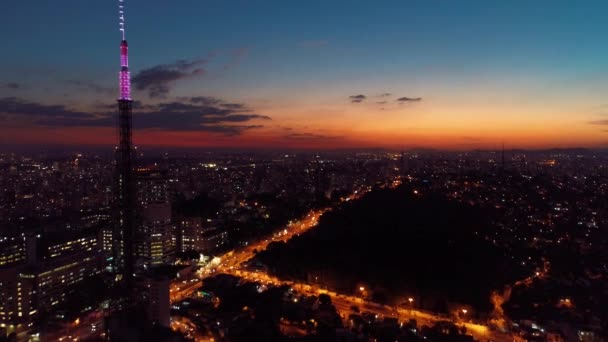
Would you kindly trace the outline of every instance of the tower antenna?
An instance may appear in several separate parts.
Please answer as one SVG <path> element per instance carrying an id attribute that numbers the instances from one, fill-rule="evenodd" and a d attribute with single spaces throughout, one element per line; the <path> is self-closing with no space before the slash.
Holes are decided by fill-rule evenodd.
<path id="1" fill-rule="evenodd" d="M 119 29 L 121 32 L 122 36 L 122 40 L 125 40 L 125 25 L 124 0 L 119 0 Z"/>

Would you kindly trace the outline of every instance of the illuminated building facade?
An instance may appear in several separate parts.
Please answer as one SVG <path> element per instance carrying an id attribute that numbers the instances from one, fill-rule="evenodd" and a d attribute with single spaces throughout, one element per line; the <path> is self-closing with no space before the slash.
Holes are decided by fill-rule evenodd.
<path id="1" fill-rule="evenodd" d="M 190 250 L 201 251 L 203 250 L 203 235 L 202 219 L 199 217 L 183 217 L 179 222 L 178 247 L 181 252 L 190 251 Z"/>
<path id="2" fill-rule="evenodd" d="M 208 253 L 212 253 L 214 252 L 223 245 L 227 243 L 228 239 L 228 232 L 217 229 L 211 229 L 203 233 L 202 240 L 202 250 Z"/>
<path id="3" fill-rule="evenodd" d="M 172 238 L 173 234 L 172 213 L 168 188 L 168 179 L 166 173 L 155 170 L 143 169 L 137 170 L 137 203 L 140 215 L 139 216 L 136 238 L 136 247 L 138 263 L 146 267 L 170 262 L 174 256 L 175 248 Z"/>
<path id="4" fill-rule="evenodd" d="M 178 240 L 178 250 L 182 252 L 191 251 L 192 250 L 203 253 L 212 253 L 220 247 L 228 242 L 228 233 L 215 227 L 211 221 L 204 221 L 199 217 L 195 217 L 185 216 L 178 220 L 177 238 Z"/>
<path id="5" fill-rule="evenodd" d="M 171 206 L 167 203 L 151 203 L 144 206 L 142 210 L 142 217 L 141 222 L 138 228 L 138 239 L 137 248 L 139 260 L 146 267 L 170 262 L 174 252 L 171 236 L 173 227 L 171 221 Z"/>
<path id="6" fill-rule="evenodd" d="M 103 259 L 100 248 L 99 235 L 95 232 L 81 232 L 77 234 L 67 234 L 62 238 L 58 234 L 40 235 L 24 238 L 23 249 L 24 256 L 19 262 L 0 268 L 0 325 L 11 326 L 31 322 L 40 310 L 49 310 L 66 300 L 74 286 L 85 279 L 101 272 Z"/>
<path id="7" fill-rule="evenodd" d="M 25 261 L 26 257 L 26 240 L 24 234 L 19 236 L 0 236 L 0 268 L 9 266 L 20 263 Z"/>
<path id="8" fill-rule="evenodd" d="M 34 280 L 37 293 L 37 299 L 39 307 L 45 309 L 49 309 L 56 305 L 65 301 L 69 295 L 70 288 L 87 278 L 101 273 L 103 259 L 99 253 L 84 252 L 86 253 L 78 253 L 68 256 L 44 262 L 34 269 L 29 272 L 23 273 Z"/>
<path id="9" fill-rule="evenodd" d="M 163 171 L 145 168 L 141 168 L 136 171 L 137 183 L 137 197 L 138 205 L 143 206 L 152 203 L 170 203 L 169 184 L 169 179 L 167 173 Z"/>

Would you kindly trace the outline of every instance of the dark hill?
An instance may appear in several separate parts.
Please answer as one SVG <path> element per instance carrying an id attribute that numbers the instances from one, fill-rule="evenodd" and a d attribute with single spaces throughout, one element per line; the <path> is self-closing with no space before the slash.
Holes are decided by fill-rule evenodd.
<path id="1" fill-rule="evenodd" d="M 393 301 L 406 296 L 415 296 L 420 299 L 417 304 L 428 309 L 445 310 L 445 301 L 470 304 L 482 311 L 490 311 L 489 298 L 491 291 L 518 277 L 518 269 L 506 251 L 501 250 L 484 239 L 494 229 L 489 222 L 490 213 L 431 195 L 415 195 L 411 189 L 403 187 L 394 190 L 384 189 L 376 190 L 359 200 L 344 206 L 323 216 L 318 227 L 286 244 L 282 243 L 272 244 L 269 249 L 259 254 L 258 258 L 280 276 L 312 281 L 317 277 L 329 287 L 342 291 L 355 292 L 360 284 L 368 284 L 377 300 Z"/>

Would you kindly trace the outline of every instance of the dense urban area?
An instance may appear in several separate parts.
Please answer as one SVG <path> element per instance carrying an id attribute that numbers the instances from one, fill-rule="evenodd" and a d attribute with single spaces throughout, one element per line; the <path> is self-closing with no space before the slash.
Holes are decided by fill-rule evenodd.
<path id="1" fill-rule="evenodd" d="M 88 152 L 68 154 L 0 154 L 0 341 L 102 341 L 118 331 L 139 340 L 250 341 L 601 341 L 608 337 L 608 244 L 608 155 L 603 151 L 581 150 L 441 152 L 431 151 L 251 152 L 137 153 L 135 173 L 137 211 L 134 237 L 136 304 L 118 313 L 123 294 L 114 286 L 112 243 L 116 216 L 113 204 L 115 169 L 114 157 Z"/>

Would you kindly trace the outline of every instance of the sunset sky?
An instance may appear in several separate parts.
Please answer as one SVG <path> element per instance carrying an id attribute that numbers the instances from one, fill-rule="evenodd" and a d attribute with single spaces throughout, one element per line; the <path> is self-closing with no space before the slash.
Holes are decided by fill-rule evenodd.
<path id="1" fill-rule="evenodd" d="M 608 147 L 608 1 L 334 1 L 126 0 L 126 25 L 135 108 L 134 143 L 141 146 L 335 148 L 366 147 L 468 149 L 504 146 L 512 148 L 577 147 Z M 0 144 L 46 145 L 59 144 L 115 145 L 115 108 L 118 93 L 119 43 L 117 0 L 33 0 L 0 2 L 0 39 L 5 42 L 0 57 Z"/>

